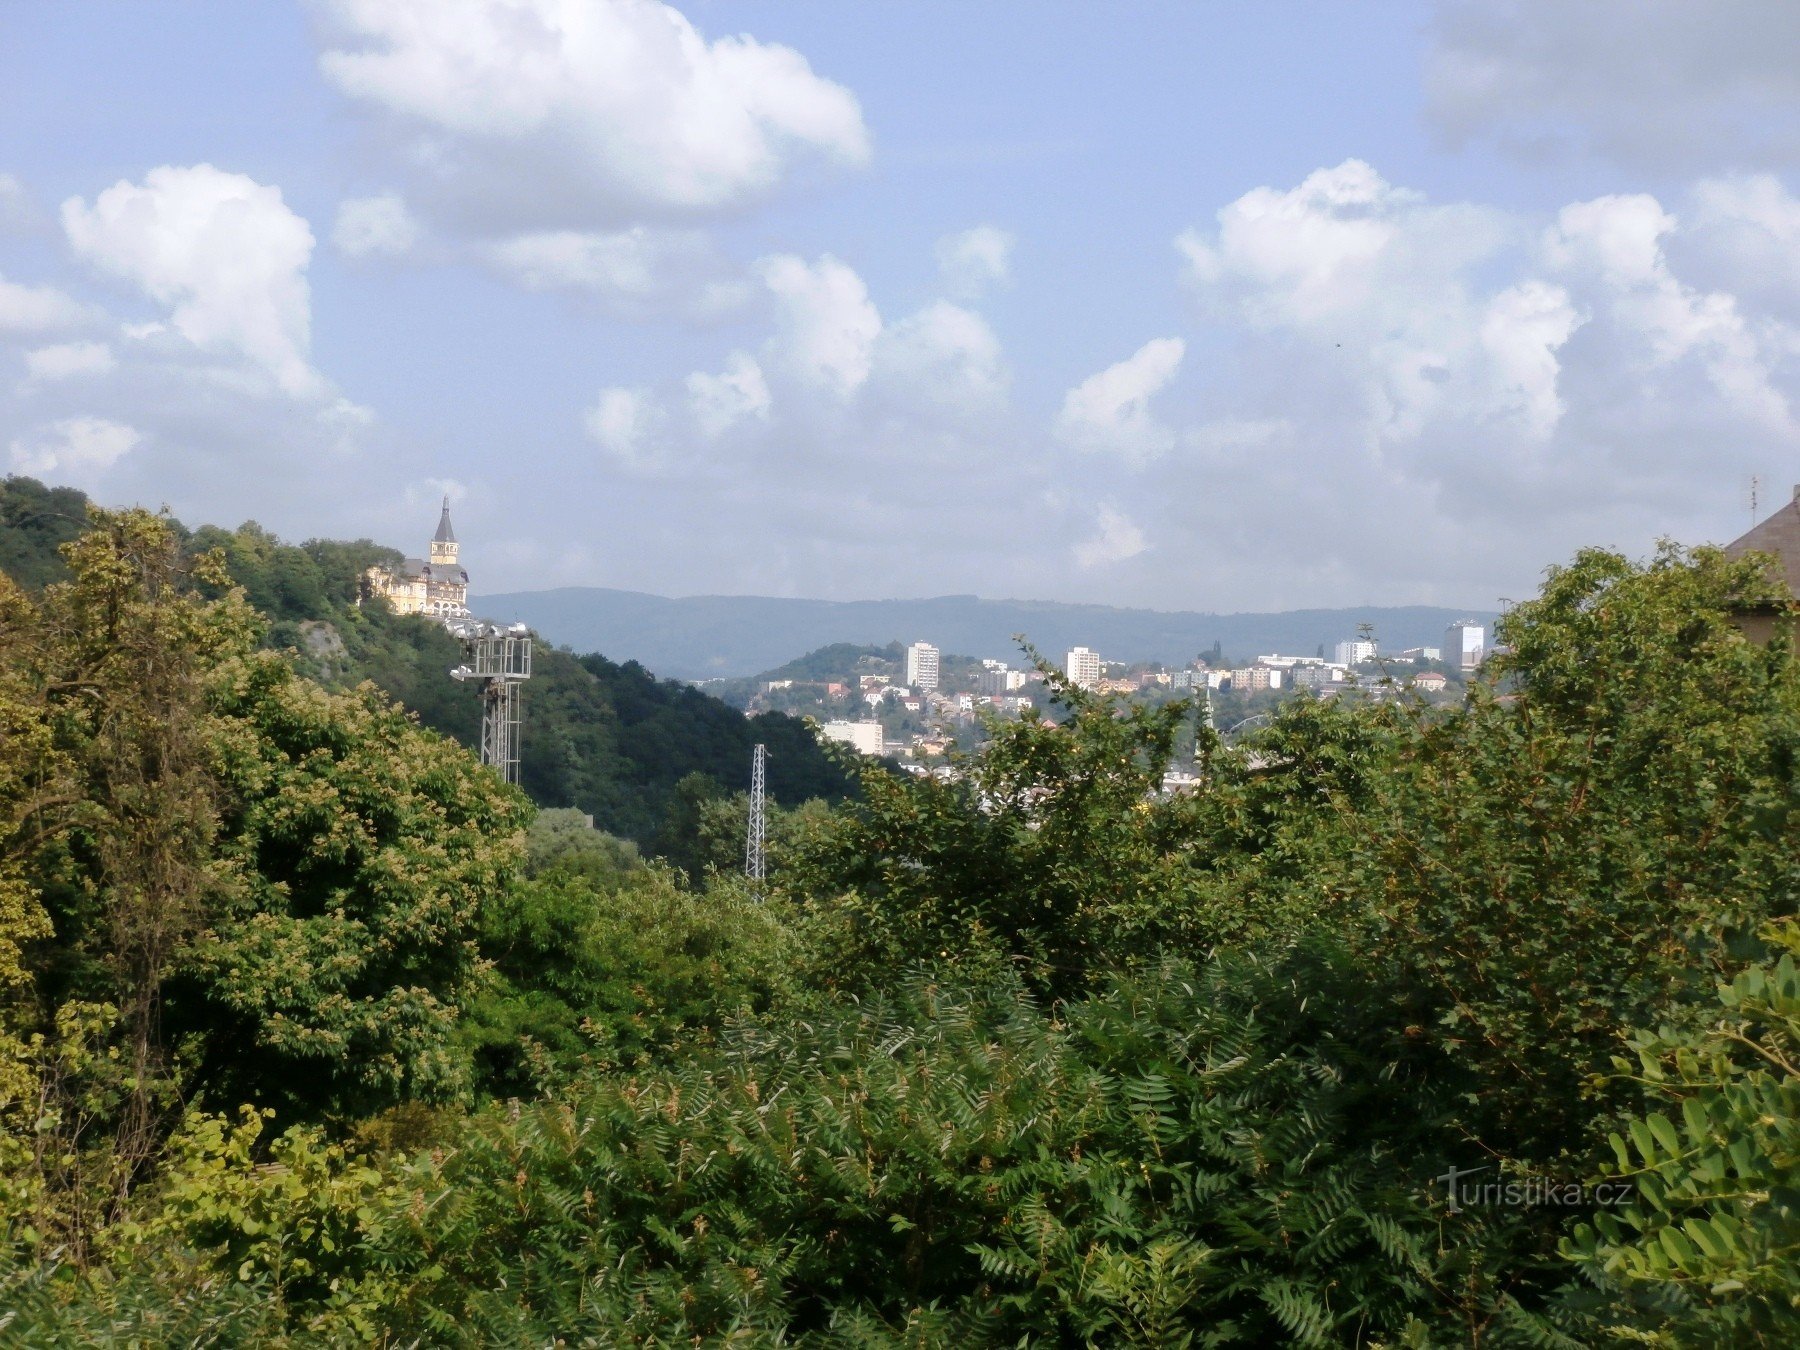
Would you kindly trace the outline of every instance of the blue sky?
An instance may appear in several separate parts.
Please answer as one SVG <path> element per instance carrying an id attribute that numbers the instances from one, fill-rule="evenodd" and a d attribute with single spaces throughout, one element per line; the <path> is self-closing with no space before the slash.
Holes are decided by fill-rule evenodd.
<path id="1" fill-rule="evenodd" d="M 1792 402 L 1800 369 L 1800 9 L 1741 0 L 1710 4 L 1464 0 L 1442 4 L 923 4 L 850 6 L 717 0 L 328 0 L 299 4 L 73 3 L 0 10 L 0 466 L 203 520 L 417 546 L 450 493 L 478 592 L 590 583 L 659 591 L 868 597 L 960 593 L 1226 610 L 1415 600 L 1489 608 L 1586 543 L 1646 552 L 1657 538 L 1726 539 L 1747 526 L 1750 477 L 1777 503 L 1800 476 Z"/>

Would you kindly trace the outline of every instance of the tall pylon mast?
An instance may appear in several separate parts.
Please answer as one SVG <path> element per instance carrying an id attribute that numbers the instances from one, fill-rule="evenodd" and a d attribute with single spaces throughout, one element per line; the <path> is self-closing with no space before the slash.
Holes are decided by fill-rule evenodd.
<path id="1" fill-rule="evenodd" d="M 464 664 L 450 671 L 451 679 L 476 681 L 482 701 L 480 761 L 497 769 L 505 782 L 516 784 L 519 780 L 522 721 L 520 686 L 531 677 L 532 641 L 524 624 L 515 624 L 505 628 L 475 620 L 451 620 L 445 627 L 461 641 L 467 658 Z"/>
<path id="2" fill-rule="evenodd" d="M 766 746 L 760 743 L 754 746 L 746 839 L 745 873 L 753 893 L 759 899 L 763 893 L 766 871 L 766 820 L 765 803 L 766 781 Z"/>

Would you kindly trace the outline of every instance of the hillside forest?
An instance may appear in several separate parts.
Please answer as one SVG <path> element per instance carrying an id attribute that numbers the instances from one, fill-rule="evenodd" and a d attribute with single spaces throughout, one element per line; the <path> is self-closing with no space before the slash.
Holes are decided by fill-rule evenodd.
<path id="1" fill-rule="evenodd" d="M 857 790 L 794 782 L 772 827 L 768 884 L 754 893 L 727 860 L 742 824 L 707 751 L 705 714 L 631 667 L 562 655 L 568 735 L 597 738 L 516 791 L 458 744 L 441 652 L 346 592 L 370 545 L 283 545 L 66 500 L 56 518 L 0 521 L 0 1339 L 11 1345 L 959 1345 L 1792 1346 L 1800 1334 L 1800 677 L 1789 632 L 1758 646 L 1734 622 L 1747 607 L 1793 605 L 1761 561 L 1669 546 L 1647 561 L 1583 551 L 1503 619 L 1504 652 L 1456 705 L 1293 698 L 1255 733 L 1222 745 L 1188 700 L 1126 706 L 1042 672 L 1059 719 L 1009 718 L 948 777 L 909 777 L 846 762 Z M 1196 789 L 1156 790 L 1180 735 L 1196 745 Z"/>

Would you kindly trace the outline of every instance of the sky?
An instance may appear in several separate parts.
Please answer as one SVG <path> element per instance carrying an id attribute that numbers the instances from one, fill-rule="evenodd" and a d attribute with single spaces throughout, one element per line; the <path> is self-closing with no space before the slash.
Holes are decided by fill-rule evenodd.
<path id="1" fill-rule="evenodd" d="M 814 0 L 138 0 L 0 4 L 0 470 L 84 488 L 103 503 L 165 505 L 188 524 L 255 521 L 287 538 L 363 537 L 418 552 L 448 495 L 476 594 L 571 585 L 848 599 L 961 594 L 1224 611 L 1415 602 L 1494 609 L 1588 545 L 1647 555 L 1660 540 L 1726 541 L 1789 498 L 1800 467 L 1800 6 L 1753 0 L 1444 0 L 1440 3 L 818 3 Z"/>

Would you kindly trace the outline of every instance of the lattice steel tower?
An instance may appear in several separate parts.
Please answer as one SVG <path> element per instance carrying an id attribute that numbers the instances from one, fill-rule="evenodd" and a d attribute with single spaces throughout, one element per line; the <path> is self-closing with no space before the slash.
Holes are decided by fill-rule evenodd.
<path id="1" fill-rule="evenodd" d="M 754 746 L 745 853 L 745 872 L 753 894 L 760 898 L 763 892 L 766 869 L 766 825 L 765 802 L 766 778 L 766 747 L 760 743 Z"/>
<path id="2" fill-rule="evenodd" d="M 447 621 L 446 628 L 463 643 L 466 663 L 450 671 L 452 679 L 476 681 L 483 705 L 480 746 L 481 762 L 496 768 L 507 783 L 518 783 L 522 718 L 520 686 L 531 677 L 532 641 L 524 624 L 502 627 L 475 620 Z"/>

